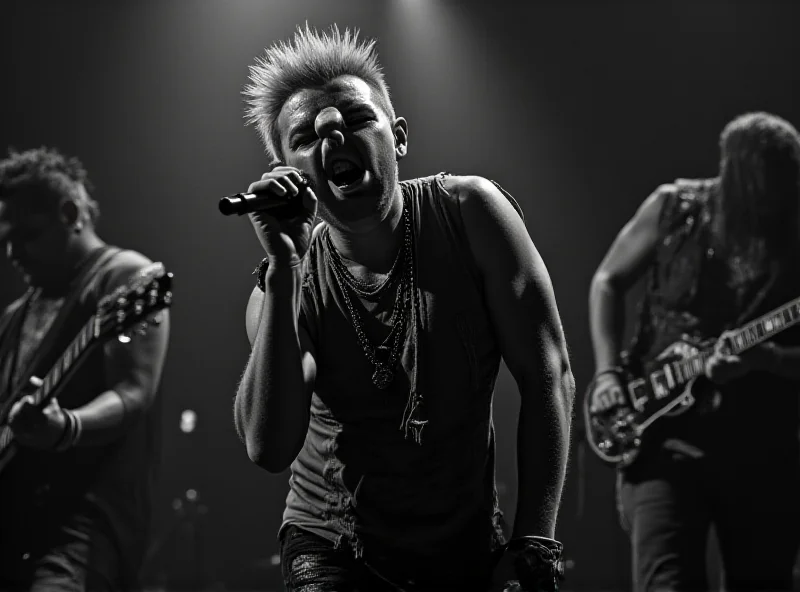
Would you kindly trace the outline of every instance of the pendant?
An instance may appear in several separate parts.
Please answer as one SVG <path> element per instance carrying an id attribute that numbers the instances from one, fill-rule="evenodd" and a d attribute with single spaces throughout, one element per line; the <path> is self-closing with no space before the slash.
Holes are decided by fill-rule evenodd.
<path id="1" fill-rule="evenodd" d="M 392 382 L 395 374 L 387 367 L 382 364 L 378 364 L 372 377 L 372 381 L 376 387 L 382 390 L 386 389 Z"/>

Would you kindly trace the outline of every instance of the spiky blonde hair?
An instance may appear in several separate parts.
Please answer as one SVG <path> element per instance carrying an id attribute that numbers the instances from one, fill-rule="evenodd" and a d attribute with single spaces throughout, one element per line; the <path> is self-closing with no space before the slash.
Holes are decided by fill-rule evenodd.
<path id="1" fill-rule="evenodd" d="M 243 91 L 247 106 L 245 114 L 247 123 L 256 127 L 270 157 L 275 161 L 281 161 L 283 156 L 280 144 L 280 134 L 275 123 L 285 102 L 300 89 L 319 88 L 340 76 L 351 75 L 361 79 L 378 92 L 379 101 L 392 121 L 395 117 L 388 88 L 377 55 L 374 39 L 359 41 L 359 31 L 346 28 L 342 34 L 337 25 L 332 25 L 329 31 L 322 32 L 306 24 L 304 29 L 299 26 L 291 42 L 279 41 L 267 49 L 249 69 L 249 83 Z"/>

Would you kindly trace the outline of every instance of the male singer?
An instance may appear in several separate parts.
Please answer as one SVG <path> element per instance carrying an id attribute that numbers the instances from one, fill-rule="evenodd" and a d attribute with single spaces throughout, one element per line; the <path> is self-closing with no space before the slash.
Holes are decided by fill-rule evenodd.
<path id="1" fill-rule="evenodd" d="M 235 401 L 235 424 L 253 462 L 275 474 L 291 466 L 290 486 L 280 534 L 283 573 L 288 590 L 482 590 L 493 589 L 556 590 L 561 546 L 553 537 L 566 466 L 574 386 L 564 337 L 548 273 L 529 236 L 516 202 L 497 185 L 481 177 L 442 174 L 400 182 L 397 163 L 407 154 L 409 125 L 395 113 L 372 43 L 334 27 L 328 32 L 300 29 L 289 44 L 275 43 L 251 69 L 251 83 L 247 88 L 250 121 L 257 126 L 271 159 L 282 162 L 249 187 L 250 192 L 292 197 L 303 207 L 286 215 L 256 212 L 250 217 L 266 255 L 247 310 L 247 331 L 253 347 Z M 494 478 L 494 434 L 491 414 L 492 396 L 501 356 L 516 380 L 521 398 L 518 446 L 518 506 L 511 540 L 504 544 Z M 311 232 L 318 207 L 323 223 Z M 300 173 L 308 175 L 310 188 L 302 183 Z"/>

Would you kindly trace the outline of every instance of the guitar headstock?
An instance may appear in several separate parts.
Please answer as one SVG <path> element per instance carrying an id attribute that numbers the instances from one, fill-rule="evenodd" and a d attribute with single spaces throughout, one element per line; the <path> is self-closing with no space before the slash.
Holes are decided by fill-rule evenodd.
<path id="1" fill-rule="evenodd" d="M 97 309 L 95 336 L 106 334 L 116 334 L 121 342 L 128 342 L 131 338 L 131 333 L 143 334 L 150 325 L 157 325 L 162 321 L 158 312 L 169 307 L 172 302 L 172 273 L 167 272 L 163 264 L 157 261 L 149 265 L 134 274 L 125 286 L 121 286 L 101 300 Z"/>

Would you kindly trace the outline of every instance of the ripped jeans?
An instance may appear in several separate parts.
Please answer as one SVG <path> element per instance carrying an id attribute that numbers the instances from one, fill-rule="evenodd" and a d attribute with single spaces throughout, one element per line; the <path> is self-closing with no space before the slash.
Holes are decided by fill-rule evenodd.
<path id="1" fill-rule="evenodd" d="M 346 548 L 335 548 L 333 543 L 317 535 L 293 526 L 288 526 L 281 536 L 281 560 L 284 582 L 287 592 L 417 592 L 452 590 L 483 592 L 489 589 L 492 569 L 496 560 L 491 552 L 468 557 L 454 556 L 433 558 L 408 556 L 395 553 L 388 555 L 365 553 L 364 558 L 358 559 Z"/>

